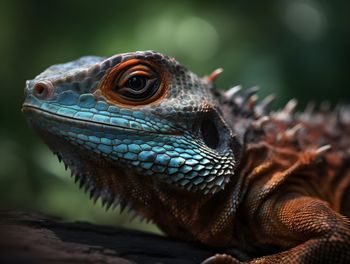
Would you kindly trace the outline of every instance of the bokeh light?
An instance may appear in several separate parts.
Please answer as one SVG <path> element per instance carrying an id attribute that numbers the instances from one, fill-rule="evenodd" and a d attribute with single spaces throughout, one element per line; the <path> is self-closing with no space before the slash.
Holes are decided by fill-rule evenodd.
<path id="1" fill-rule="evenodd" d="M 202 61 L 210 59 L 216 54 L 218 47 L 219 41 L 219 37 L 217 32 L 211 24 L 205 20 L 197 17 L 187 17 L 179 24 L 174 33 L 176 34 L 176 40 L 179 50 L 183 52 L 187 56 L 191 59 Z"/>
<path id="2" fill-rule="evenodd" d="M 297 0 L 295 1 L 290 1 L 286 4 L 284 17 L 287 27 L 300 38 L 305 41 L 314 41 L 318 40 L 323 37 L 327 30 L 327 18 L 321 9 L 316 3 L 312 1 Z"/>

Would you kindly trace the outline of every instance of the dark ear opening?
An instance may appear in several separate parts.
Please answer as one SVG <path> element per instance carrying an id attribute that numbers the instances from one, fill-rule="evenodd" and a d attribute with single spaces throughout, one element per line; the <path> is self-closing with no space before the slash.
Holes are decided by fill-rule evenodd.
<path id="1" fill-rule="evenodd" d="M 215 149 L 219 146 L 220 140 L 220 136 L 216 125 L 213 121 L 209 119 L 205 119 L 201 124 L 201 127 L 200 127 L 203 140 L 207 146 L 213 149 Z"/>
<path id="2" fill-rule="evenodd" d="M 219 152 L 226 152 L 229 148 L 233 153 L 237 163 L 240 158 L 242 150 L 242 143 L 238 137 L 234 133 L 227 125 L 225 122 L 217 113 L 211 112 L 204 117 L 200 123 L 200 132 L 202 139 L 207 146 Z"/>

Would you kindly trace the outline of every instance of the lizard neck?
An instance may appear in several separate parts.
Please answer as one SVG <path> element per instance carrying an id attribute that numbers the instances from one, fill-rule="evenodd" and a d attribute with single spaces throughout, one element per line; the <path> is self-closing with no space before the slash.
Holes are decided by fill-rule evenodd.
<path id="1" fill-rule="evenodd" d="M 153 190 L 154 195 L 155 213 L 152 217 L 159 227 L 168 234 L 172 236 L 188 240 L 192 240 L 199 241 L 205 244 L 213 246 L 223 246 L 231 243 L 234 226 L 233 224 L 240 197 L 242 182 L 239 177 L 236 182 L 230 182 L 223 191 L 212 195 L 204 195 L 197 193 L 189 193 L 174 189 L 170 189 L 165 186 L 159 186 L 159 188 Z"/>

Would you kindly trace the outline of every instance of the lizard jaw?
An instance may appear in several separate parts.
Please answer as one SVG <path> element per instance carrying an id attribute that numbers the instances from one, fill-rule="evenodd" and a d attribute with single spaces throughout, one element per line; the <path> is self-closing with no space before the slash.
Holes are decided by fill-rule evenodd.
<path id="1" fill-rule="evenodd" d="M 76 118 L 53 113 L 44 109 L 39 108 L 39 107 L 27 104 L 23 104 L 21 111 L 27 115 L 37 115 L 41 117 L 39 118 L 50 120 L 54 120 L 58 122 L 62 122 L 69 123 L 80 126 L 87 126 L 94 127 L 94 129 L 99 130 L 102 128 L 104 130 L 122 130 L 128 132 L 140 132 L 148 134 L 155 134 L 159 135 L 159 134 L 175 136 L 182 136 L 184 132 L 178 131 L 171 131 L 167 132 L 163 131 L 146 131 L 129 127 L 117 125 L 113 124 L 113 125 L 95 121 L 89 120 L 83 120 Z"/>
<path id="2" fill-rule="evenodd" d="M 88 156 L 98 156 L 102 160 L 114 163 L 114 170 L 117 166 L 130 168 L 138 174 L 150 179 L 168 183 L 186 191 L 207 194 L 219 192 L 230 180 L 233 173 L 235 163 L 230 152 L 226 153 L 220 164 L 212 165 L 216 162 L 218 155 L 215 150 L 210 149 L 205 146 L 198 144 L 194 146 L 192 140 L 180 135 L 168 134 L 159 134 L 155 137 L 159 140 L 154 142 L 154 134 L 148 134 L 135 130 L 127 130 L 119 128 L 99 125 L 92 123 L 86 123 L 70 119 L 66 119 L 62 120 L 62 117 L 53 116 L 49 113 L 25 106 L 23 110 L 26 111 L 29 120 L 34 129 L 39 131 L 44 141 L 48 134 L 54 135 L 64 141 L 57 145 L 53 139 L 46 143 L 49 145 L 54 145 L 54 154 L 67 145 L 71 145 L 72 149 L 71 152 L 84 153 Z M 79 161 L 80 157 L 78 156 L 74 158 L 80 163 L 88 163 L 83 160 Z M 223 168 L 219 176 L 213 175 Z M 66 152 L 60 156 L 71 155 Z M 100 135 L 104 136 L 101 138 L 97 137 Z M 94 127 L 88 127 L 93 124 Z M 94 130 L 95 126 L 99 127 Z M 141 179 L 141 183 L 145 180 Z M 98 163 L 97 166 L 101 167 Z"/>
<path id="3" fill-rule="evenodd" d="M 139 180 L 136 180 L 139 176 L 129 169 L 107 161 L 101 162 L 101 156 L 97 155 L 89 155 L 85 152 L 78 152 L 75 145 L 68 144 L 65 138 L 52 133 L 44 129 L 36 128 L 35 130 L 40 136 L 60 162 L 64 164 L 66 170 L 69 170 L 72 178 L 74 178 L 74 182 L 78 184 L 80 189 L 82 189 L 87 193 L 94 204 L 100 199 L 102 205 L 106 210 L 115 209 L 119 206 L 121 212 L 126 211 L 131 214 L 132 219 L 136 217 L 142 221 L 153 222 L 152 218 L 145 212 L 137 209 L 142 206 L 137 196 L 130 194 L 130 191 L 137 189 Z"/>

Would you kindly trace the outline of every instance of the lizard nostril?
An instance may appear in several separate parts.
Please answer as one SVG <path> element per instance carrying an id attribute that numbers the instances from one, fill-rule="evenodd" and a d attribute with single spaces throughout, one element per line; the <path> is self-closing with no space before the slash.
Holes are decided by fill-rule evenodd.
<path id="1" fill-rule="evenodd" d="M 39 82 L 34 85 L 33 91 L 33 95 L 39 99 L 47 99 L 52 95 L 54 88 L 51 82 Z"/>
<path id="2" fill-rule="evenodd" d="M 218 130 L 214 122 L 208 119 L 207 119 L 203 121 L 201 125 L 201 133 L 204 141 L 207 146 L 213 149 L 215 149 L 218 147 L 220 139 Z"/>

